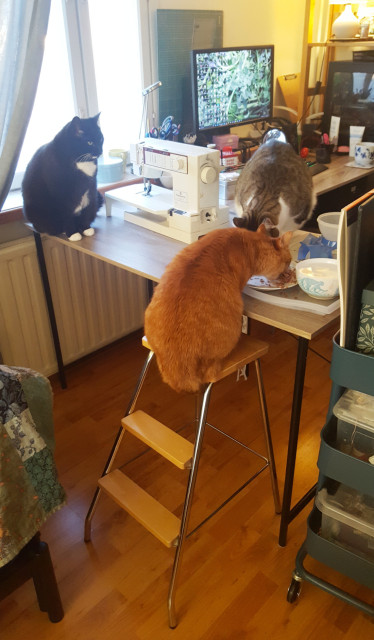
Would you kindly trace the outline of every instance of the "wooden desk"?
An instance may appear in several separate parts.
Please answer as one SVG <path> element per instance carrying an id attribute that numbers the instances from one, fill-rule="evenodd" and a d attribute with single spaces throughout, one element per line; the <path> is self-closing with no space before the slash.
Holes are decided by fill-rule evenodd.
<path id="1" fill-rule="evenodd" d="M 62 236 L 56 237 L 55 241 L 126 270 L 133 272 L 153 282 L 159 281 L 168 263 L 185 245 L 181 242 L 160 235 L 124 221 L 121 209 L 113 206 L 113 217 L 106 217 L 104 213 L 99 214 L 94 223 L 96 234 L 91 237 L 84 237 L 78 242 L 71 242 Z M 283 499 L 279 542 L 283 547 L 286 543 L 288 525 L 314 495 L 314 487 L 291 510 L 291 501 L 304 382 L 309 341 L 337 320 L 339 311 L 323 316 L 303 311 L 292 310 L 275 306 L 244 295 L 244 313 L 250 318 L 291 333 L 298 337 L 298 347 L 294 383 L 292 408 L 290 422 L 288 453 Z M 44 257 L 41 235 L 34 231 L 34 235 L 51 324 L 59 370 L 61 385 L 66 386 L 64 368 Z"/>
<path id="2" fill-rule="evenodd" d="M 58 242 L 146 278 L 150 282 L 158 282 L 163 274 L 165 267 L 185 244 L 152 232 L 124 221 L 121 210 L 113 206 L 113 216 L 109 219 L 102 212 L 95 221 L 96 234 L 92 237 L 85 237 L 79 242 L 71 242 L 62 236 L 54 239 Z M 291 509 L 291 502 L 304 382 L 309 341 L 335 322 L 339 315 L 338 311 L 326 316 L 282 308 L 250 298 L 244 294 L 244 313 L 250 318 L 291 333 L 298 337 L 298 344 L 289 435 L 288 452 L 283 499 L 279 539 L 280 546 L 286 545 L 288 525 L 314 495 L 315 486 Z M 350 159 L 346 156 L 334 156 L 327 170 L 313 177 L 313 181 L 317 196 L 327 193 L 374 173 L 374 167 L 369 169 L 360 169 L 346 166 Z M 64 368 L 43 251 L 41 235 L 34 231 L 34 235 L 47 303 L 62 387 L 66 386 Z"/>
<path id="3" fill-rule="evenodd" d="M 365 169 L 346 166 L 348 162 L 354 160 L 345 155 L 343 156 L 332 155 L 332 159 L 331 163 L 327 165 L 328 169 L 313 177 L 313 182 L 315 190 L 317 196 L 319 196 L 349 184 L 374 173 L 374 167 Z"/>

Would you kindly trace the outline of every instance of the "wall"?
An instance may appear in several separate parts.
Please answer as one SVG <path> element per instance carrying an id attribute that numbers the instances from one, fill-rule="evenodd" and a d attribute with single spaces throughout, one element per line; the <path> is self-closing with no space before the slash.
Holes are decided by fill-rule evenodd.
<path id="1" fill-rule="evenodd" d="M 275 44 L 275 76 L 299 72 L 300 70 L 304 21 L 305 0 L 251 0 L 183 0 L 150 0 L 150 9 L 153 14 L 158 9 L 199 9 L 222 10 L 224 14 L 223 36 L 224 46 L 237 46 L 255 44 Z"/>

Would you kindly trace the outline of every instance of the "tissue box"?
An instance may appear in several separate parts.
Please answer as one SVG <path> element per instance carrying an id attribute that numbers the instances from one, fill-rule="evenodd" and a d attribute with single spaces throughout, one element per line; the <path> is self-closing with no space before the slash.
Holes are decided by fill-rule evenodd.
<path id="1" fill-rule="evenodd" d="M 362 292 L 361 303 L 361 309 L 358 332 L 357 335 L 356 346 L 357 350 L 369 355 L 374 355 L 374 281 L 373 279 Z"/>

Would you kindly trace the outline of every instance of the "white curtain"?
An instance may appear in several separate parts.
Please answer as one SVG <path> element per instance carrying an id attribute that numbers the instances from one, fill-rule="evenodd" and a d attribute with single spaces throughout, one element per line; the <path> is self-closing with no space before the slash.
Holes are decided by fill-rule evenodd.
<path id="1" fill-rule="evenodd" d="M 44 49 L 44 41 L 47 30 L 51 0 L 0 0 L 0 211 L 8 193 L 14 174 L 18 158 L 33 106 L 41 67 Z"/>

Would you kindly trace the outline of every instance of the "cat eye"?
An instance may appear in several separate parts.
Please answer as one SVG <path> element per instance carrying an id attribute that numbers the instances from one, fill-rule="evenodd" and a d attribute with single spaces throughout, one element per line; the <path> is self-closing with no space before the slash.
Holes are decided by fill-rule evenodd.
<path id="1" fill-rule="evenodd" d="M 92 141 L 87 141 L 87 144 L 91 146 L 94 144 Z"/>

